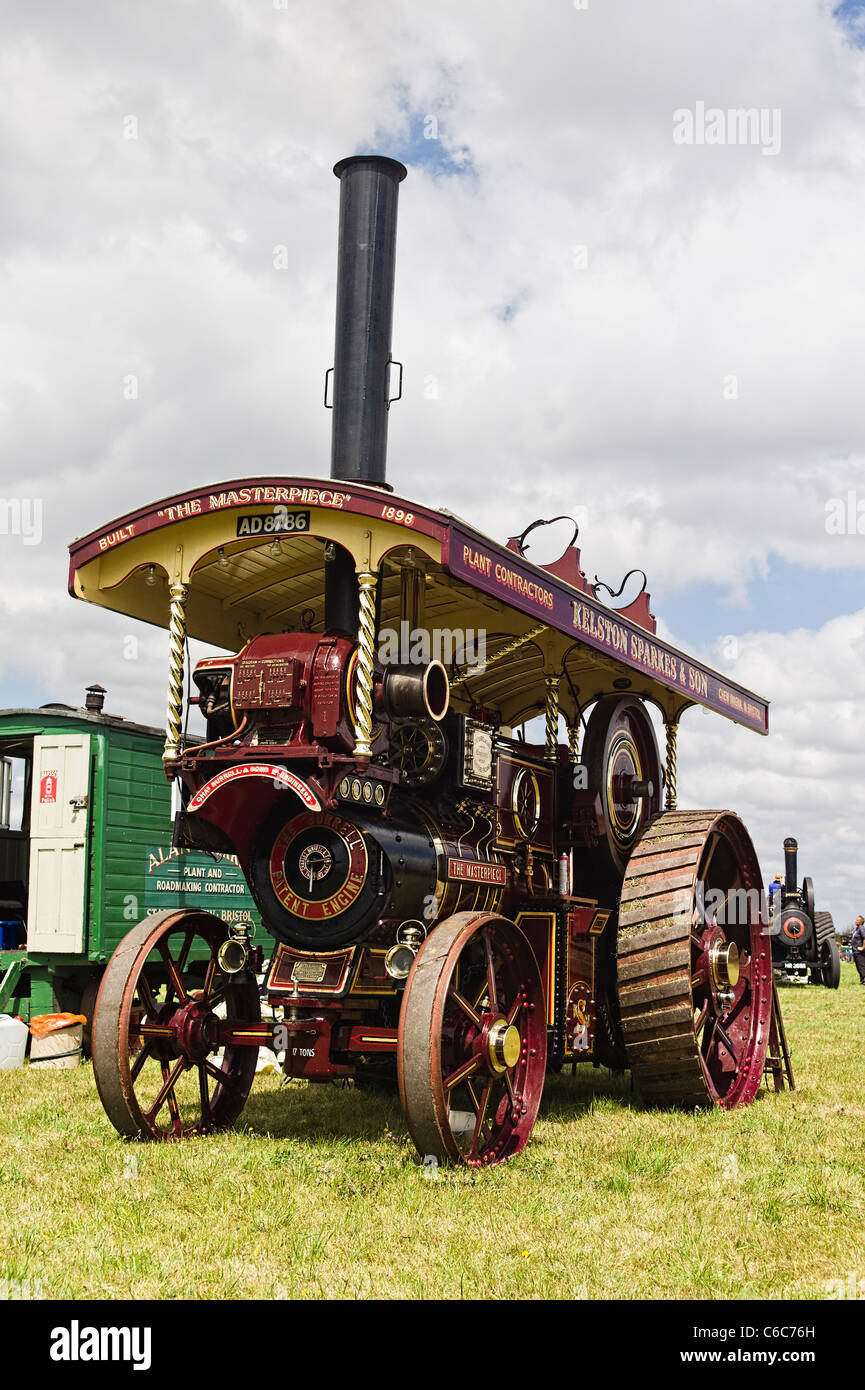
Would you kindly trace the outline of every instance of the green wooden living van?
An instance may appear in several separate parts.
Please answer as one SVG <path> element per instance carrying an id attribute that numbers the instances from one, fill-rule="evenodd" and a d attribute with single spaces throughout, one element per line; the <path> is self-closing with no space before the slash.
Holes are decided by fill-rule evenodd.
<path id="1" fill-rule="evenodd" d="M 0 710 L 0 1013 L 20 1014 L 24 1019 L 62 1009 L 82 1012 L 90 1019 L 102 970 L 122 937 L 141 919 L 166 907 L 201 907 L 231 922 L 250 919 L 255 925 L 255 939 L 269 956 L 273 943 L 263 930 L 241 869 L 232 856 L 172 848 L 172 799 L 163 768 L 164 732 L 95 710 L 48 704 L 40 709 Z"/>

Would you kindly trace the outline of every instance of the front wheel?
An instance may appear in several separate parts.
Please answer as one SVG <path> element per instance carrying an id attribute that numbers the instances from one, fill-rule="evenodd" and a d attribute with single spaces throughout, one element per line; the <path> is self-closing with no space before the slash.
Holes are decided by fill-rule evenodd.
<path id="1" fill-rule="evenodd" d="M 535 957 L 526 936 L 509 919 L 463 911 L 435 928 L 418 954 L 407 980 L 398 1031 L 397 1068 L 400 1097 L 407 1126 L 420 1156 L 468 1166 L 490 1165 L 514 1156 L 524 1148 L 533 1130 L 543 1089 L 547 1047 L 543 985 Z"/>
<path id="2" fill-rule="evenodd" d="M 258 1048 L 233 1041 L 260 1022 L 260 1003 L 256 981 L 250 973 L 223 974 L 216 955 L 227 934 L 224 922 L 211 914 L 180 910 L 157 913 L 137 925 L 119 944 L 105 970 L 96 1005 L 92 1035 L 93 1064 L 98 1093 L 110 1120 L 120 1134 L 130 1138 L 171 1141 L 224 1129 L 236 1121 L 246 1101 L 255 1073 Z"/>
<path id="3" fill-rule="evenodd" d="M 821 979 L 824 986 L 831 989 L 839 989 L 841 977 L 841 965 L 839 949 L 835 939 L 831 938 L 822 943 L 820 958 L 820 969 Z"/>

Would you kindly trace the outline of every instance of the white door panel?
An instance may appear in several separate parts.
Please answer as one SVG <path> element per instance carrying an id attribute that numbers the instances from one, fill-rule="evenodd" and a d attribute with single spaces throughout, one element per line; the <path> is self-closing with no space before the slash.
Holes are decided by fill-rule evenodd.
<path id="1" fill-rule="evenodd" d="M 89 854 L 90 783 L 90 735 L 74 734 L 34 737 L 34 761 L 31 798 L 30 861 L 27 925 L 27 948 L 77 954 L 84 950 L 84 917 L 86 897 L 86 877 Z"/>
<path id="2" fill-rule="evenodd" d="M 27 943 L 28 949 L 73 953 L 81 952 L 84 948 L 85 873 L 88 855 L 86 844 L 57 839 L 45 838 L 31 841 Z"/>
<path id="3" fill-rule="evenodd" d="M 34 761 L 31 800 L 31 838 L 56 837 L 81 839 L 86 837 L 89 818 L 90 736 L 85 734 L 52 736 L 44 735 L 34 738 Z"/>

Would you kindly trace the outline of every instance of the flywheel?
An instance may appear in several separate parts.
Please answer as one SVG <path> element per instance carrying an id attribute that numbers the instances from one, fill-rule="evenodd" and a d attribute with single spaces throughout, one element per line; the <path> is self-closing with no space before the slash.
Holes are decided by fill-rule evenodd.
<path id="1" fill-rule="evenodd" d="M 618 942 L 618 990 L 628 1063 L 642 1101 L 656 1106 L 718 1106 L 728 1110 L 752 1102 L 761 1084 L 769 1036 L 772 1005 L 772 968 L 759 865 L 751 839 L 741 821 L 730 811 L 672 811 L 659 815 L 642 834 L 629 860 L 622 887 Z"/>

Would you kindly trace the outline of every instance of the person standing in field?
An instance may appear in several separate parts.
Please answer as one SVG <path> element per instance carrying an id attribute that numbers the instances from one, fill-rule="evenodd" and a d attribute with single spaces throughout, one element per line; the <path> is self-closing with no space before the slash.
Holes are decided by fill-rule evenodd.
<path id="1" fill-rule="evenodd" d="M 865 985 L 865 919 L 860 914 L 856 919 L 851 940 L 851 947 L 853 955 L 853 959 L 858 971 L 861 985 Z"/>

